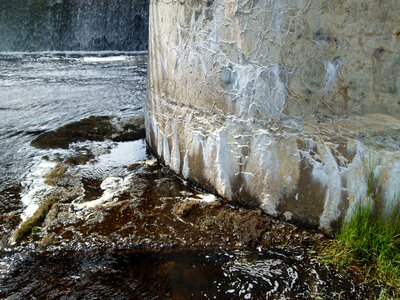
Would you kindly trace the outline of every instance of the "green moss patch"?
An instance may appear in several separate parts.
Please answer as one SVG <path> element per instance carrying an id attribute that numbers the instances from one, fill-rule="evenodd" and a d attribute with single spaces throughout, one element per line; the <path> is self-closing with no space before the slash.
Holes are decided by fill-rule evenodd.
<path id="1" fill-rule="evenodd" d="M 79 189 L 67 190 L 63 188 L 56 188 L 55 191 L 43 199 L 35 213 L 30 217 L 19 225 L 19 226 L 15 231 L 12 237 L 13 241 L 19 244 L 23 239 L 28 237 L 32 233 L 38 233 L 43 230 L 42 225 L 46 218 L 53 205 L 57 203 L 69 203 L 75 199 L 80 195 Z"/>
<path id="2" fill-rule="evenodd" d="M 45 177 L 45 183 L 51 186 L 57 186 L 57 184 L 62 178 L 65 173 L 68 169 L 68 166 L 60 163 L 57 163 L 54 169 L 49 172 Z"/>
<path id="3" fill-rule="evenodd" d="M 43 200 L 36 212 L 33 215 L 23 222 L 20 225 L 16 230 L 13 235 L 13 241 L 17 243 L 21 242 L 24 238 L 31 234 L 33 229 L 39 227 L 45 219 L 46 216 L 49 211 L 54 203 L 58 202 L 59 198 L 55 195 L 51 195 Z"/>

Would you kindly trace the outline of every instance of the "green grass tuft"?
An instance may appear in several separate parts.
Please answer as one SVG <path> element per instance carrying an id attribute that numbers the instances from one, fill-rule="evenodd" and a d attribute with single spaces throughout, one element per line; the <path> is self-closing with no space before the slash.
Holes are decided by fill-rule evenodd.
<path id="1" fill-rule="evenodd" d="M 398 207 L 394 207 L 386 217 L 379 208 L 379 200 L 375 199 L 371 191 L 368 201 L 369 204 L 364 206 L 358 205 L 354 210 L 350 220 L 344 221 L 336 234 L 335 238 L 322 255 L 323 260 L 340 268 L 352 265 L 359 265 L 366 271 L 366 279 L 388 286 L 392 294 L 400 297 L 400 215 Z"/>

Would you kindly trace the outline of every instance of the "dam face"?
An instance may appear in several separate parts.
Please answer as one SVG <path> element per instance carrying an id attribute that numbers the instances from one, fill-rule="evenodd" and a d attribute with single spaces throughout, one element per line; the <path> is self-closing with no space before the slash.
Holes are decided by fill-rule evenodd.
<path id="1" fill-rule="evenodd" d="M 18 0 L 12 1 L 0 0 L 0 52 L 7 52 L 15 51 L 24 52 L 49 51 L 129 51 L 146 50 L 148 43 L 148 0 L 119 0 L 107 1 L 85 0 Z"/>
<path id="2" fill-rule="evenodd" d="M 230 201 L 261 208 L 269 214 L 318 226 L 330 230 L 335 223 L 349 216 L 356 204 L 366 202 L 370 184 L 383 201 L 383 209 L 387 211 L 398 203 L 400 192 L 400 91 L 400 31 L 395 25 L 400 23 L 400 4 L 393 0 L 382 6 L 379 2 L 347 0 L 338 2 L 304 1 L 235 1 L 227 0 L 203 1 L 189 0 L 175 1 L 153 0 L 150 5 L 149 73 L 149 97 L 146 107 L 147 140 L 151 148 L 172 169 L 216 192 Z"/>

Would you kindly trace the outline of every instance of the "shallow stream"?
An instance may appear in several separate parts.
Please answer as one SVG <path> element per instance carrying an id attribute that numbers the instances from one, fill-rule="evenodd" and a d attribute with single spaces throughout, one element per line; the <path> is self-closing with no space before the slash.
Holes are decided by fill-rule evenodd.
<path id="1" fill-rule="evenodd" d="M 325 238 L 319 231 L 303 229 L 268 217 L 258 211 L 235 207 L 215 196 L 198 189 L 160 164 L 148 153 L 144 139 L 141 116 L 146 95 L 146 55 L 142 53 L 65 53 L 6 54 L 0 55 L 0 192 L 0 298 L 9 299 L 307 299 L 364 299 L 373 296 L 374 290 L 360 283 L 359 276 L 325 269 L 316 259 L 312 248 Z M 48 203 L 42 217 L 12 242 L 23 220 L 28 220 L 40 209 L 44 209 L 43 203 Z"/>
<path id="2" fill-rule="evenodd" d="M 53 129 L 61 125 L 93 115 L 129 115 L 141 113 L 146 92 L 147 55 L 143 53 L 103 52 L 49 52 L 47 53 L 6 53 L 0 54 L 0 170 L 1 177 L 0 190 L 9 187 L 29 169 L 35 151 L 27 145 L 33 137 L 42 132 Z"/>

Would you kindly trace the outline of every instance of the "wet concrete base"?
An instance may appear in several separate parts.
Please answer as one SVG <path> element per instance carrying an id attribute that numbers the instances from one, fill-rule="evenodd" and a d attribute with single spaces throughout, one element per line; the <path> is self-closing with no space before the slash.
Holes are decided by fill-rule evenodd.
<path id="1" fill-rule="evenodd" d="M 377 288 L 363 284 L 361 274 L 328 270 L 318 262 L 314 248 L 326 239 L 319 231 L 301 228 L 269 217 L 260 211 L 231 206 L 223 200 L 193 187 L 147 154 L 143 141 L 137 140 L 96 146 L 103 151 L 97 151 L 88 144 L 74 145 L 81 149 L 91 149 L 89 157 L 87 151 L 57 157 L 57 166 L 44 177 L 51 188 L 43 197 L 41 204 L 53 199 L 44 211 L 43 216 L 37 219 L 24 234 L 16 238 L 16 230 L 13 237 L 20 243 L 0 250 L 0 297 L 11 299 L 33 298 L 56 299 L 104 299 L 104 297 L 116 299 L 265 299 L 307 299 L 311 298 L 338 299 L 372 299 L 378 292 Z M 121 163 L 122 149 L 129 149 L 130 156 L 136 148 L 137 153 Z M 79 157 L 83 153 L 86 158 Z"/>

